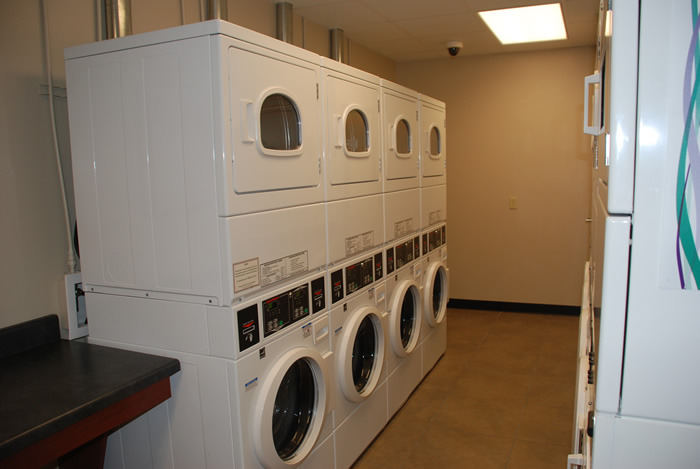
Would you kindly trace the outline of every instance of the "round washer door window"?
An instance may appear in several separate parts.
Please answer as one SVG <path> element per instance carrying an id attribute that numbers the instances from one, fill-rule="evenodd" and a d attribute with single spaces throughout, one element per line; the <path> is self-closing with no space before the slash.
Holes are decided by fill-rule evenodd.
<path id="1" fill-rule="evenodd" d="M 364 307 L 352 314 L 343 327 L 343 335 L 339 344 L 337 358 L 337 374 L 343 395 L 352 402 L 360 402 L 370 396 L 378 384 L 384 360 L 384 333 L 379 311 L 373 307 Z"/>
<path id="2" fill-rule="evenodd" d="M 419 338 L 421 321 L 420 316 L 422 304 L 418 285 L 413 281 L 409 280 L 405 280 L 398 284 L 392 296 L 391 305 L 390 330 L 391 342 L 394 353 L 398 356 L 402 357 L 406 356 L 414 350 L 418 342 Z"/>
<path id="3" fill-rule="evenodd" d="M 315 380 L 312 369 L 305 359 L 300 359 L 293 363 L 284 376 L 277 392 L 274 404 L 274 410 L 272 418 L 272 431 L 275 448 L 280 458 L 286 461 L 295 456 L 309 432 L 315 410 L 316 389 Z"/>
<path id="4" fill-rule="evenodd" d="M 352 370 L 353 380 L 355 388 L 358 392 L 362 392 L 366 387 L 370 379 L 371 374 L 375 364 L 377 347 L 377 334 L 372 319 L 367 315 L 361 322 L 356 335 L 353 347 L 352 358 Z"/>
<path id="5" fill-rule="evenodd" d="M 428 268 L 425 274 L 426 281 L 424 285 L 425 298 L 424 303 L 424 310 L 425 318 L 428 324 L 433 327 L 441 323 L 446 316 L 446 309 L 448 298 L 448 283 L 447 270 L 443 263 L 433 263 Z"/>
<path id="6" fill-rule="evenodd" d="M 257 456 L 262 466 L 273 469 L 288 469 L 301 464 L 311 452 L 320 434 L 328 408 L 328 367 L 322 355 L 314 348 L 298 347 L 285 353 L 275 361 L 261 378 L 259 393 L 252 413 L 250 422 L 253 432 L 253 440 Z"/>

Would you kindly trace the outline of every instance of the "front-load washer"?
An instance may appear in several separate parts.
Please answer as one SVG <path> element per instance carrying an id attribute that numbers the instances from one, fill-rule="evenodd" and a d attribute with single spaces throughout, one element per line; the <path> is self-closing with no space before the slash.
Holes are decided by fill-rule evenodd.
<path id="1" fill-rule="evenodd" d="M 422 231 L 421 240 L 423 283 L 423 320 L 420 340 L 422 360 L 422 378 L 426 375 L 435 365 L 446 350 L 447 312 L 447 304 L 449 300 L 449 269 L 447 265 L 446 223 L 441 223 Z"/>
<path id="2" fill-rule="evenodd" d="M 388 417 L 390 418 L 398 411 L 421 381 L 420 331 L 422 323 L 422 288 L 421 284 L 422 266 L 420 259 L 420 236 L 416 234 L 393 242 L 385 250 L 386 265 L 387 327 L 387 353 Z"/>
<path id="3" fill-rule="evenodd" d="M 323 225 L 324 173 L 321 100 L 317 93 L 320 86 L 320 58 L 315 54 L 227 22 L 215 20 L 74 47 L 66 50 L 66 68 L 76 205 L 81 241 L 83 283 L 111 294 L 140 295 L 148 291 L 170 296 L 171 301 L 198 301 L 204 304 L 229 305 L 239 291 L 253 292 L 263 281 L 265 265 L 293 264 L 293 269 L 325 267 L 325 256 L 316 256 L 310 247 L 298 246 L 271 256 L 248 252 L 234 241 L 239 232 L 251 229 L 239 224 L 240 216 L 305 206 L 277 229 L 276 245 L 288 245 L 285 236 L 296 227 L 305 232 L 317 232 L 316 221 Z M 299 266 L 293 255 L 307 251 Z"/>
<path id="4" fill-rule="evenodd" d="M 322 83 L 324 152 L 326 163 L 326 201 L 335 200 L 382 193 L 381 163 L 380 98 L 380 78 L 334 60 L 321 57 Z"/>
<path id="5" fill-rule="evenodd" d="M 93 343 L 154 353 L 179 359 L 182 371 L 171 379 L 172 398 L 111 436 L 106 457 L 108 467 L 185 467 L 286 468 L 297 467 L 323 469 L 334 466 L 334 439 L 332 430 L 333 390 L 333 355 L 330 344 L 326 272 L 320 272 L 273 289 L 230 307 L 205 306 L 160 300 L 90 293 L 95 314 L 91 314 L 91 334 L 89 340 Z"/>
<path id="6" fill-rule="evenodd" d="M 420 159 L 420 187 L 446 184 L 447 180 L 446 175 L 446 110 L 445 103 L 421 94 L 419 95 L 420 105 L 421 152 Z"/>
<path id="7" fill-rule="evenodd" d="M 336 448 L 336 468 L 349 468 L 387 423 L 387 394 L 385 366 L 385 338 L 386 324 L 383 249 L 376 249 L 335 265 L 330 273 L 330 289 L 331 297 L 330 326 L 332 333 L 332 347 L 335 361 L 334 404 L 334 421 Z"/>
<path id="8" fill-rule="evenodd" d="M 419 95 L 414 91 L 382 78 L 381 83 L 382 88 L 383 154 L 384 167 L 383 189 L 385 193 L 419 187 L 419 158 L 420 154 L 419 117 Z"/>

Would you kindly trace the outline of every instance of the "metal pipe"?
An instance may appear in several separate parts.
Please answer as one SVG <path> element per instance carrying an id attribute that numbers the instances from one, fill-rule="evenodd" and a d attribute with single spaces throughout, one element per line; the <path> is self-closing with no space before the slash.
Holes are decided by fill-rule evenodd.
<path id="1" fill-rule="evenodd" d="M 132 34 L 131 7 L 131 0 L 104 0 L 106 35 L 106 39 L 110 39 L 127 36 Z"/>
<path id="2" fill-rule="evenodd" d="M 288 2 L 281 2 L 276 4 L 277 34 L 277 39 L 281 40 L 288 43 L 293 43 L 293 5 Z"/>
<path id="3" fill-rule="evenodd" d="M 228 21 L 227 0 L 207 0 L 207 20 L 218 19 Z"/>
<path id="4" fill-rule="evenodd" d="M 347 64 L 348 60 L 344 34 L 344 30 L 337 28 L 330 30 L 330 38 L 331 52 L 330 57 L 335 60 Z"/>

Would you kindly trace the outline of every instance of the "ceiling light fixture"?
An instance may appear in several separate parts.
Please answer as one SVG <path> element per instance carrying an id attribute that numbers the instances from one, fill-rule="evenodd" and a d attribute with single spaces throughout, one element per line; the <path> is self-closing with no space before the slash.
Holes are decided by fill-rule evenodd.
<path id="1" fill-rule="evenodd" d="M 478 12 L 480 16 L 502 44 L 511 44 L 559 40 L 567 39 L 566 29 L 564 23 L 560 3 L 507 9 Z"/>

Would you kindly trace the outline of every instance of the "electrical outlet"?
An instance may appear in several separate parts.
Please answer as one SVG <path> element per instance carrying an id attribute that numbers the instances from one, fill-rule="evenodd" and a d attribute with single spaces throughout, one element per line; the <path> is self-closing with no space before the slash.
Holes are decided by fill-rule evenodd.
<path id="1" fill-rule="evenodd" d="M 61 313 L 60 318 L 62 338 L 70 340 L 88 336 L 87 314 L 85 302 L 85 296 L 82 287 L 82 283 L 81 272 L 70 274 L 66 274 L 63 279 L 62 292 Z"/>

